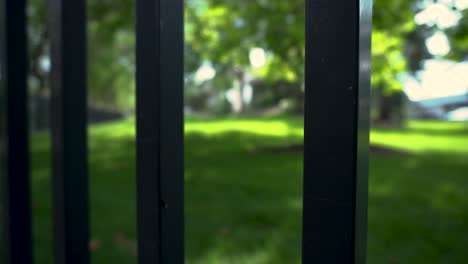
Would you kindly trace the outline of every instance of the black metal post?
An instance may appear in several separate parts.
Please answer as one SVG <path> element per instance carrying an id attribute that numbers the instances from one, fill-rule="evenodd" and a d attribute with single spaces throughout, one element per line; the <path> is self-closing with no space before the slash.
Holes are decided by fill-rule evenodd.
<path id="1" fill-rule="evenodd" d="M 0 170 L 2 181 L 4 239 L 3 260 L 5 264 L 22 263 L 27 264 L 32 262 L 31 215 L 30 194 L 28 125 L 27 74 L 27 49 L 25 0 L 1 0 L 0 5 L 0 108 Z"/>
<path id="2" fill-rule="evenodd" d="M 184 262 L 183 203 L 183 0 L 137 0 L 137 76 L 137 176 L 138 256 L 140 264 L 153 263 L 175 264 Z"/>
<path id="3" fill-rule="evenodd" d="M 49 0 L 49 20 L 51 43 L 51 67 L 52 115 L 53 183 L 54 231 L 54 261 L 58 264 L 84 264 L 89 263 L 90 259 L 88 247 L 89 236 L 87 155 L 86 102 L 87 76 L 86 71 L 86 0 Z"/>
<path id="4" fill-rule="evenodd" d="M 304 188 L 303 237 L 303 263 L 356 264 L 364 264 L 366 259 L 368 139 L 369 133 L 370 62 L 371 0 L 306 0 L 306 80 L 305 119 Z"/>

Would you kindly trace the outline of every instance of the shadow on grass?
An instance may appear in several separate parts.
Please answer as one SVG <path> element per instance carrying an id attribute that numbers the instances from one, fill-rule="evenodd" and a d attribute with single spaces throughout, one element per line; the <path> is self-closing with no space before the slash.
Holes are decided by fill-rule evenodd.
<path id="1" fill-rule="evenodd" d="M 468 168 L 467 157 L 462 155 L 450 155 L 433 152 L 408 156 L 380 157 L 376 156 L 371 158 L 370 175 L 369 220 L 368 251 L 369 263 L 468 263 L 468 254 L 465 249 L 468 242 L 468 201 L 467 191 L 468 187 L 468 178 L 466 172 Z"/>
<path id="2" fill-rule="evenodd" d="M 302 159 L 301 153 L 288 154 L 266 153 L 255 153 L 251 151 L 258 144 L 277 144 L 283 140 L 273 137 L 261 137 L 255 134 L 243 133 L 226 133 L 211 137 L 200 134 L 193 134 L 186 137 L 186 256 L 190 263 L 300 263 L 301 235 Z"/>
<path id="3" fill-rule="evenodd" d="M 207 133 L 192 131 L 185 136 L 185 201 L 186 257 L 187 263 L 300 263 L 301 240 L 302 158 L 302 153 L 266 152 L 251 151 L 261 146 L 297 143 L 303 139 L 295 133 L 284 136 L 269 136 L 264 133 L 237 132 Z M 466 172 L 468 168 L 466 153 L 428 152 L 408 155 L 372 156 L 370 166 L 369 227 L 369 263 L 468 263 L 468 254 L 465 247 L 468 243 L 468 178 Z M 134 250 L 136 245 L 135 208 L 135 143 L 132 128 L 121 131 L 113 127 L 92 129 L 90 140 L 90 185 L 93 256 L 94 263 L 137 263 Z M 44 137 L 35 137 L 33 144 L 33 191 L 35 254 L 36 263 L 51 263 L 50 182 L 48 140 Z M 300 129 L 300 122 L 293 120 L 288 129 Z"/>
<path id="4" fill-rule="evenodd" d="M 280 137 L 270 137 L 249 133 L 227 133 L 212 135 L 205 135 L 201 133 L 188 133 L 185 139 L 185 203 L 186 257 L 187 263 L 300 263 L 302 168 L 302 157 L 300 153 L 289 154 L 255 153 L 251 151 L 258 144 L 279 144 L 291 140 Z M 132 135 L 109 137 L 105 134 L 91 134 L 89 152 L 91 217 L 93 248 L 93 262 L 98 263 L 135 263 L 136 230 L 135 222 L 135 143 Z M 42 138 L 34 145 L 33 162 L 33 177 L 35 257 L 37 263 L 51 263 L 52 238 L 50 184 L 50 160 L 47 139 Z"/>

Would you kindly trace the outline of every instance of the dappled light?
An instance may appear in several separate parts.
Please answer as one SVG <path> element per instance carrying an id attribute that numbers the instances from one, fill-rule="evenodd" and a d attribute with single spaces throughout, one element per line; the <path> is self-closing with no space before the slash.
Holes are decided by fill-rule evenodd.
<path id="1" fill-rule="evenodd" d="M 258 153 L 251 150 L 264 144 L 283 144 L 292 141 L 297 143 L 302 140 L 301 134 L 291 137 L 288 130 L 297 131 L 302 129 L 301 120 L 293 119 L 256 120 L 252 118 L 243 120 L 187 120 L 186 143 L 186 192 L 187 246 L 189 250 L 186 257 L 189 263 L 300 263 L 301 204 L 302 198 L 298 192 L 302 181 L 302 163 L 301 153 Z M 94 126 L 90 130 L 90 169 L 93 239 L 97 244 L 93 254 L 95 262 L 112 261 L 120 263 L 133 263 L 136 259 L 130 245 L 136 241 L 135 224 L 135 156 L 134 121 L 130 121 Z M 48 153 L 44 147 L 49 143 L 45 134 L 33 137 L 34 195 L 41 201 L 47 198 L 49 191 Z M 50 204 L 41 202 L 37 212 L 37 257 L 40 264 L 50 262 L 51 245 L 43 242 L 52 240 L 49 223 Z"/>
<path id="2" fill-rule="evenodd" d="M 192 120 L 186 124 L 185 129 L 186 133 L 199 133 L 207 135 L 213 135 L 230 132 L 246 133 L 250 133 L 262 136 L 267 136 L 289 138 L 295 138 L 303 136 L 303 128 L 300 120 L 294 118 L 272 119 L 271 120 L 265 119 L 256 119 L 252 118 L 251 120 L 245 119 L 240 120 L 232 119 L 217 119 L 213 121 L 205 120 Z"/>
<path id="3" fill-rule="evenodd" d="M 374 157 L 371 161 L 371 169 L 369 212 L 369 263 L 464 263 L 467 259 L 464 247 L 468 241 L 466 236 L 460 235 L 468 232 L 467 220 L 468 215 L 465 209 L 468 205 L 466 169 L 466 154 L 462 156 L 456 155 L 419 154 L 414 156 L 406 157 Z"/>
<path id="4" fill-rule="evenodd" d="M 302 198 L 298 190 L 302 182 L 302 152 L 257 152 L 253 150 L 266 144 L 275 145 L 301 143 L 302 120 L 298 118 L 276 118 L 269 120 L 251 118 L 207 120 L 189 118 L 186 123 L 186 188 L 187 263 L 300 263 Z M 372 143 L 408 153 L 387 155 L 372 154 L 370 166 L 369 231 L 369 263 L 464 263 L 466 256 L 464 247 L 468 242 L 462 234 L 468 232 L 468 203 L 467 152 L 462 150 L 468 146 L 467 123 L 430 122 L 410 122 L 406 129 L 373 129 L 371 135 Z M 89 131 L 93 138 L 90 143 L 91 193 L 94 241 L 98 242 L 95 251 L 95 261 L 114 261 L 120 263 L 134 263 L 135 257 L 132 247 L 136 241 L 135 226 L 134 191 L 135 164 L 134 120 L 129 120 L 105 125 L 93 126 Z M 51 225 L 47 222 L 50 205 L 45 202 L 50 191 L 47 151 L 48 138 L 41 134 L 33 136 L 33 186 L 36 221 L 36 249 L 39 263 L 50 263 Z"/>
<path id="5" fill-rule="evenodd" d="M 371 135 L 371 140 L 374 144 L 383 146 L 394 147 L 416 153 L 425 154 L 433 152 L 442 154 L 447 153 L 453 153 L 468 154 L 468 141 L 467 137 L 468 131 L 468 126 L 464 123 L 456 123 L 436 122 L 410 122 L 408 128 L 404 129 L 392 128 L 383 129 L 385 128 L 375 129 Z"/>
<path id="6" fill-rule="evenodd" d="M 371 142 L 374 144 L 407 151 L 404 155 L 396 154 L 389 156 L 372 155 L 370 166 L 369 211 L 369 263 L 463 263 L 468 260 L 464 247 L 468 241 L 466 236 L 460 235 L 468 232 L 468 192 L 467 164 L 468 156 L 468 123 L 453 123 L 429 121 L 423 122 L 411 121 L 405 129 L 373 129 L 371 135 Z"/>

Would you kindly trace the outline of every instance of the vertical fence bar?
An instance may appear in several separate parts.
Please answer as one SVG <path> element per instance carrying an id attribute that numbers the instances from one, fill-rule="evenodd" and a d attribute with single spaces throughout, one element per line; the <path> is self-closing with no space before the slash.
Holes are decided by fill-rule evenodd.
<path id="1" fill-rule="evenodd" d="M 305 122 L 304 185 L 303 239 L 303 263 L 361 264 L 366 262 L 367 188 L 369 91 L 370 85 L 369 80 L 370 24 L 371 0 L 306 0 L 306 77 Z"/>
<path id="2" fill-rule="evenodd" d="M 137 0 L 137 75 L 137 188 L 138 246 L 139 264 L 154 263 L 176 264 L 184 262 L 183 203 L 183 0 Z"/>
<path id="3" fill-rule="evenodd" d="M 159 171 L 160 163 L 160 100 L 160 30 L 159 1 L 149 0 L 137 0 L 136 17 L 136 82 L 137 136 L 136 140 L 137 150 L 137 222 L 138 244 L 138 258 L 140 264 L 151 263 L 160 264 L 161 243 L 160 226 L 160 175 Z"/>
<path id="4" fill-rule="evenodd" d="M 161 220 L 161 233 L 163 240 L 162 247 L 162 264 L 180 264 L 184 263 L 184 191 L 183 185 L 184 181 L 184 162 L 183 158 L 184 124 L 183 102 L 184 78 L 184 0 L 162 0 L 160 4 L 161 18 L 161 33 L 160 46 L 161 54 L 160 58 L 161 72 L 160 86 L 161 122 L 160 132 L 161 139 L 160 150 L 161 196 L 164 207 Z"/>
<path id="5" fill-rule="evenodd" d="M 368 191 L 369 143 L 370 121 L 371 82 L 371 47 L 372 25 L 372 0 L 360 0 L 359 23 L 359 53 L 358 84 L 357 97 L 358 103 L 356 111 L 357 117 L 357 141 L 356 152 L 357 156 L 356 165 L 355 216 L 355 237 L 354 258 L 356 264 L 364 264 L 367 260 L 367 235 L 368 213 Z"/>
<path id="6" fill-rule="evenodd" d="M 21 263 L 27 264 L 32 262 L 31 215 L 30 194 L 28 125 L 27 82 L 27 50 L 25 0 L 1 0 L 0 5 L 0 115 L 0 164 L 2 183 L 4 238 L 3 260 L 5 264 Z"/>
<path id="7" fill-rule="evenodd" d="M 54 262 L 60 264 L 84 264 L 89 263 L 90 259 L 88 248 L 89 234 L 88 203 L 87 146 L 87 135 L 86 122 L 87 118 L 86 103 L 87 76 L 86 71 L 86 0 L 49 0 L 49 22 L 51 41 L 51 67 L 52 114 L 53 186 L 54 230 Z"/>

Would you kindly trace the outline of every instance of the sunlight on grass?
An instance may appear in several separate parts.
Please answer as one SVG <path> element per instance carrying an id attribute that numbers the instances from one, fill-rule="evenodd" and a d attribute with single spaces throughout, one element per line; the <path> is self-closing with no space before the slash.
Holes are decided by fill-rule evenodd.
<path id="1" fill-rule="evenodd" d="M 468 233 L 468 192 L 468 127 L 468 123 L 431 122 L 410 122 L 407 128 L 402 130 L 392 129 L 374 129 L 371 134 L 371 140 L 373 144 L 395 148 L 410 153 L 385 156 L 372 155 L 370 161 L 369 209 L 368 263 L 468 263 L 468 255 L 464 247 L 468 242 L 467 236 L 461 235 Z"/>
<path id="2" fill-rule="evenodd" d="M 452 122 L 450 123 L 442 121 L 409 121 L 407 129 L 412 130 L 420 130 L 418 131 L 424 130 L 429 132 L 430 131 L 434 131 L 449 132 L 449 133 L 454 131 L 457 132 L 463 132 L 467 133 L 468 131 L 468 123 L 466 122 Z"/>
<path id="3" fill-rule="evenodd" d="M 221 120 L 214 122 L 192 121 L 186 123 L 185 130 L 186 133 L 191 133 L 195 132 L 207 135 L 214 135 L 228 132 L 249 133 L 261 136 L 290 137 L 290 136 L 299 137 L 303 136 L 303 127 L 293 127 L 287 121 L 267 120 Z"/>
<path id="4" fill-rule="evenodd" d="M 303 137 L 303 128 L 299 119 L 268 119 L 264 120 L 260 119 L 227 119 L 205 120 L 198 120 L 189 117 L 185 123 L 185 134 L 196 133 L 203 134 L 209 136 L 217 135 L 229 132 L 246 133 L 255 134 L 261 136 L 288 137 Z M 116 122 L 93 126 L 93 129 L 90 129 L 91 136 L 96 135 L 96 136 L 103 135 L 109 138 L 121 138 L 135 135 L 135 121 L 132 119 L 121 122 Z"/>
<path id="5" fill-rule="evenodd" d="M 405 130 L 389 129 L 372 129 L 370 139 L 373 144 L 396 148 L 398 149 L 421 153 L 430 151 L 433 152 L 468 153 L 468 125 L 464 123 L 428 122 L 416 122 L 414 121 L 409 123 L 409 127 Z"/>
<path id="6" fill-rule="evenodd" d="M 208 120 L 187 118 L 185 125 L 185 167 L 186 263 L 191 264 L 267 264 L 300 263 L 302 199 L 302 153 L 258 152 L 257 147 L 302 143 L 303 135 L 302 119 L 297 118 L 283 118 L 261 119 L 249 118 L 235 119 L 231 118 Z M 368 264 L 395 263 L 435 264 L 440 263 L 468 263 L 468 255 L 465 247 L 468 243 L 468 236 L 460 236 L 468 233 L 468 134 L 467 123 L 423 122 L 410 122 L 407 129 L 372 129 L 370 142 L 410 152 L 387 155 L 370 155 Z M 136 242 L 135 214 L 135 121 L 130 119 L 124 121 L 91 126 L 89 130 L 89 153 L 92 237 L 99 245 L 93 253 L 94 263 L 135 263 L 134 247 Z M 51 236 L 50 161 L 49 136 L 43 132 L 32 136 L 33 193 L 35 254 L 36 263 L 51 263 Z"/>

